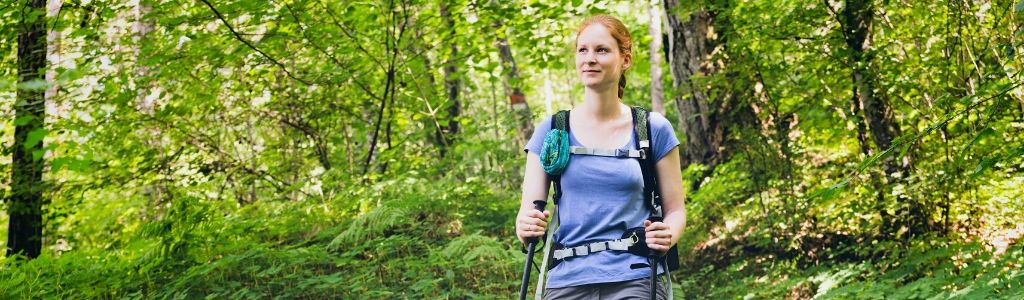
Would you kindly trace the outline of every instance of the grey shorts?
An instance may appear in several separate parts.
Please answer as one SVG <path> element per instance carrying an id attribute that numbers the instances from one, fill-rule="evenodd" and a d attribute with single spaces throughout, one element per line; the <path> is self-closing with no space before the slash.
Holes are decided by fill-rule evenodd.
<path id="1" fill-rule="evenodd" d="M 561 288 L 551 288 L 545 289 L 545 294 L 543 299 L 547 300 L 552 299 L 565 300 L 588 299 L 636 299 L 641 300 L 650 298 L 650 281 L 649 276 L 645 278 L 621 282 L 601 283 Z M 667 292 L 668 286 L 665 278 L 662 274 L 658 279 L 657 299 L 662 300 L 668 300 Z"/>

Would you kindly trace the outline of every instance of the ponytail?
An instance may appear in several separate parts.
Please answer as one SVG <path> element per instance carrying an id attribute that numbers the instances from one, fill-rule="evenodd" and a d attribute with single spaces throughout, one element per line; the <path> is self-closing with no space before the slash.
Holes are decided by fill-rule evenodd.
<path id="1" fill-rule="evenodd" d="M 623 70 L 623 72 L 620 77 L 620 79 L 618 83 L 618 98 L 621 99 L 624 95 L 624 90 L 626 86 L 626 79 L 625 70 Z"/>

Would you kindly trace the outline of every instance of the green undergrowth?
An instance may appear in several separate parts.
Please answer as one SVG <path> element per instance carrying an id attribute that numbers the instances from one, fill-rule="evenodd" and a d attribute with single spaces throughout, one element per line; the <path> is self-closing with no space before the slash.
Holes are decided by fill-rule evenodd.
<path id="1" fill-rule="evenodd" d="M 976 244 L 957 244 L 949 246 L 937 246 L 922 242 L 903 252 L 895 251 L 892 258 L 867 261 L 803 266 L 795 259 L 777 260 L 756 257 L 740 260 L 722 268 L 707 265 L 697 270 L 677 273 L 676 293 L 683 295 L 682 299 L 1020 299 L 1024 296 L 1024 272 L 1020 269 L 1024 261 L 1023 246 L 1017 245 L 998 255 Z"/>
<path id="2" fill-rule="evenodd" d="M 12 258 L 0 260 L 0 298 L 171 299 L 339 298 L 344 299 L 511 298 L 517 289 L 523 256 L 511 238 L 511 220 L 517 203 L 505 194 L 495 192 L 481 181 L 470 178 L 417 179 L 409 177 L 365 185 L 349 190 L 343 199 L 328 203 L 262 201 L 228 211 L 209 200 L 185 196 L 176 197 L 160 219 L 148 221 L 138 233 L 130 237 L 109 237 L 128 241 L 113 249 L 79 247 L 63 253 L 48 252 L 36 259 L 28 261 Z M 480 221 L 466 221 L 472 216 Z"/>

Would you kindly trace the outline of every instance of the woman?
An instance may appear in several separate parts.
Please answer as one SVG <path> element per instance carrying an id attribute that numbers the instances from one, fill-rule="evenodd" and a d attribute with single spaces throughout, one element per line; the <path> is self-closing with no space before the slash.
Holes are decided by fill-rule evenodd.
<path id="1" fill-rule="evenodd" d="M 670 123 L 660 114 L 650 113 L 651 145 L 663 202 L 664 218 L 662 222 L 647 222 L 650 211 L 643 203 L 643 179 L 640 166 L 634 158 L 581 155 L 572 155 L 560 178 L 562 194 L 559 204 L 559 226 L 554 235 L 555 242 L 566 247 L 620 239 L 629 228 L 643 228 L 647 247 L 664 253 L 677 242 L 685 224 L 684 194 L 682 188 L 677 139 Z M 623 23 L 616 18 L 602 15 L 585 19 L 577 30 L 575 68 L 585 88 L 584 102 L 570 111 L 568 123 L 570 146 L 605 149 L 637 149 L 630 108 L 621 102 L 625 86 L 625 72 L 632 64 L 632 40 Z M 650 294 L 650 269 L 639 265 L 647 265 L 646 257 L 623 251 L 601 251 L 564 259 L 548 272 L 544 299 L 647 299 Z M 550 116 L 540 123 L 526 147 L 527 157 L 521 203 L 516 223 L 516 233 L 522 242 L 528 237 L 542 237 L 549 223 L 550 211 L 541 212 L 535 209 L 532 200 L 546 199 L 551 180 L 541 163 L 540 155 L 545 137 L 552 125 Z M 659 284 L 658 298 L 666 298 L 666 284 Z"/>

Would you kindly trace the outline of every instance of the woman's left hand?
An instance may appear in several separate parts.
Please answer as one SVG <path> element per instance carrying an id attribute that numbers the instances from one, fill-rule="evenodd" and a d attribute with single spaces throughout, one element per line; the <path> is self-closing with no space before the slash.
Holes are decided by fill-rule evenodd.
<path id="1" fill-rule="evenodd" d="M 660 222 L 652 222 L 649 220 L 645 220 L 644 222 L 646 234 L 646 241 L 647 245 L 650 249 L 664 253 L 668 251 L 672 246 L 672 241 L 673 235 L 670 228 L 667 224 Z"/>

